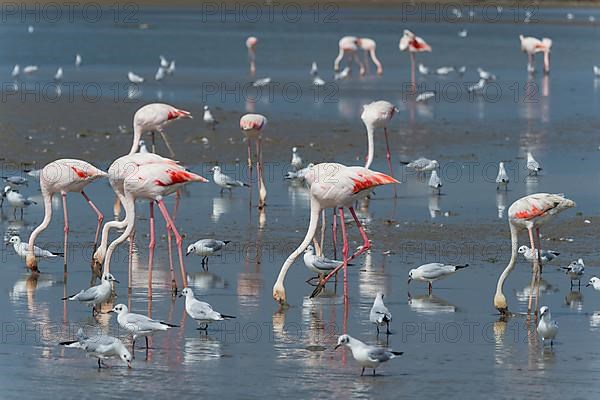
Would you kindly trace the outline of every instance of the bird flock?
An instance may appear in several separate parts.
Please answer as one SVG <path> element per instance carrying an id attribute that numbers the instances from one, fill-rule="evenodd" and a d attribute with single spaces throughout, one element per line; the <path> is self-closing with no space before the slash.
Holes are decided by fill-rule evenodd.
<path id="1" fill-rule="evenodd" d="M 185 311 L 197 323 L 200 330 L 207 330 L 210 324 L 236 317 L 215 311 L 211 305 L 196 298 L 188 283 L 184 261 L 183 240 L 175 224 L 175 214 L 180 202 L 179 191 L 187 184 L 208 182 L 207 178 L 193 172 L 175 160 L 164 130 L 172 121 L 190 118 L 192 113 L 167 104 L 153 103 L 142 107 L 134 114 L 132 146 L 128 153 L 118 157 L 106 172 L 81 159 L 60 159 L 49 163 L 36 173 L 43 198 L 44 218 L 25 243 L 16 235 L 8 241 L 33 273 L 38 273 L 40 260 L 60 258 L 68 254 L 68 236 L 70 228 L 67 204 L 67 193 L 80 193 L 93 212 L 96 222 L 94 243 L 93 266 L 101 282 L 61 299 L 91 306 L 93 316 L 101 312 L 101 305 L 111 300 L 119 282 L 110 271 L 111 258 L 116 248 L 128 240 L 132 243 L 136 222 L 135 202 L 140 199 L 149 204 L 150 226 L 148 273 L 148 297 L 152 296 L 152 278 L 155 241 L 155 205 L 165 220 L 169 241 L 174 237 L 181 276 L 179 283 L 172 262 L 169 268 L 172 292 L 185 298 Z M 306 281 L 314 286 L 311 298 L 319 296 L 329 281 L 343 272 L 344 304 L 348 302 L 348 268 L 353 260 L 370 251 L 372 244 L 355 210 L 358 204 L 368 204 L 375 188 L 390 184 L 396 198 L 399 181 L 395 178 L 387 128 L 400 109 L 388 101 L 377 100 L 363 106 L 360 117 L 368 137 L 365 166 L 350 166 L 335 162 L 304 163 L 298 145 L 292 148 L 290 168 L 286 178 L 307 186 L 310 206 L 309 224 L 303 240 L 283 263 L 272 288 L 273 299 L 283 306 L 288 304 L 284 282 L 288 271 L 301 254 L 307 270 L 317 275 Z M 549 308 L 538 304 L 542 265 L 553 262 L 561 253 L 541 248 L 540 228 L 560 213 L 575 206 L 575 202 L 561 194 L 535 193 L 517 200 L 508 208 L 508 220 L 512 246 L 510 261 L 498 279 L 493 305 L 505 317 L 513 316 L 503 291 L 505 281 L 515 267 L 519 253 L 532 265 L 532 289 L 529 295 L 528 314 L 534 311 L 538 321 L 537 332 L 543 343 L 553 347 L 559 325 L 552 319 Z M 133 338 L 130 352 L 119 338 L 103 335 L 87 336 L 81 328 L 74 339 L 62 342 L 63 346 L 78 348 L 97 358 L 99 368 L 106 367 L 105 358 L 116 357 L 131 367 L 137 339 L 144 337 L 148 352 L 148 337 L 179 326 L 130 311 L 125 304 L 117 304 L 109 312 L 117 315 L 117 323 Z M 255 168 L 259 210 L 267 206 L 267 188 L 265 183 L 262 141 L 268 118 L 260 114 L 241 115 L 239 126 L 248 146 L 247 159 L 250 176 Z M 369 38 L 345 36 L 338 41 L 339 52 L 334 61 L 335 79 L 344 79 L 350 74 L 353 62 L 358 64 L 360 75 L 365 75 L 369 69 L 359 56 L 360 51 L 374 63 L 378 75 L 383 74 L 383 67 L 376 54 L 376 42 Z M 345 333 L 338 338 L 336 347 L 347 346 L 364 374 L 367 367 L 374 372 L 381 364 L 397 357 L 403 353 L 365 343 Z M 52 200 L 54 195 L 61 196 L 65 229 L 63 252 L 52 252 L 38 247 L 34 244 L 52 220 Z M 84 191 L 89 184 L 104 178 L 108 179 L 116 198 L 116 205 L 124 211 L 124 218 L 106 222 L 102 213 Z M 427 282 L 429 295 L 433 290 L 433 282 L 453 275 L 469 266 L 429 263 L 409 270 L 408 281 Z M 535 54 L 543 54 L 543 72 L 549 74 L 552 39 L 520 36 L 521 50 L 528 55 L 527 72 L 535 73 Z M 20 177 L 2 177 L 7 184 L 1 198 L 13 208 L 14 217 L 36 203 L 20 193 L 18 188 L 28 184 L 28 179 Z M 328 258 L 315 238 L 320 220 L 324 231 L 326 209 L 333 209 L 332 237 L 337 252 L 338 228 L 342 237 L 341 257 Z M 429 174 L 428 185 L 434 194 L 440 195 L 443 185 L 438 161 L 422 157 L 415 160 L 400 162 L 421 175 Z M 416 53 L 432 52 L 432 47 L 423 38 L 405 29 L 399 41 L 399 50 L 410 54 L 411 82 L 415 85 Z M 201 266 L 207 270 L 209 258 L 221 252 L 230 241 L 207 238 L 189 244 L 184 256 L 195 255 L 202 257 Z M 389 335 L 392 315 L 384 303 L 384 292 L 378 292 L 368 317 L 379 336 L 381 327 Z M 234 189 L 249 188 L 250 205 L 254 202 L 250 184 L 226 175 L 217 164 L 211 169 L 214 184 L 231 196 Z M 381 130 L 385 138 L 388 173 L 369 169 L 375 157 L 375 137 Z M 464 74 L 467 68 L 450 66 L 431 68 L 418 63 L 419 74 Z M 584 276 L 584 261 L 580 258 L 563 268 L 572 285 Z M 362 240 L 362 245 L 352 251 L 349 245 L 345 210 L 349 213 Z M 256 75 L 256 51 L 259 40 L 251 35 L 246 41 L 250 76 Z M 175 72 L 175 61 L 162 56 L 154 79 L 163 80 Z M 508 191 L 509 180 L 504 161 L 500 161 L 496 181 L 498 191 Z M 496 79 L 494 73 L 478 68 L 480 81 L 468 90 L 479 93 L 488 82 Z M 172 155 L 168 158 L 155 154 L 154 135 L 160 134 Z M 209 108 L 204 106 L 203 121 L 211 130 L 216 130 L 218 122 Z M 536 175 L 543 170 L 529 151 L 526 164 L 529 175 Z M 38 67 L 14 65 L 12 76 L 35 73 Z M 314 61 L 309 72 L 315 85 L 323 85 Z M 141 84 L 146 79 L 129 70 L 127 77 L 133 84 Z M 164 199 L 172 195 L 177 197 L 174 211 L 167 210 Z M 529 245 L 519 245 L 518 235 L 520 231 L 528 231 Z M 141 136 L 152 133 L 152 151 L 147 148 Z M 600 292 L 600 279 L 592 277 L 587 284 Z M 254 81 L 254 86 L 269 85 L 270 77 Z M 421 93 L 417 101 L 427 101 L 435 93 Z M 119 231 L 119 236 L 109 243 L 110 230 Z M 59 67 L 54 80 L 63 79 L 63 69 Z M 74 65 L 81 66 L 83 58 L 77 53 Z M 460 38 L 468 37 L 467 29 L 457 32 Z M 68 257 L 64 257 L 64 273 L 68 272 Z M 348 60 L 348 66 L 342 69 L 343 60 Z M 131 288 L 131 266 L 128 287 Z M 378 235 L 373 229 L 368 235 Z"/>

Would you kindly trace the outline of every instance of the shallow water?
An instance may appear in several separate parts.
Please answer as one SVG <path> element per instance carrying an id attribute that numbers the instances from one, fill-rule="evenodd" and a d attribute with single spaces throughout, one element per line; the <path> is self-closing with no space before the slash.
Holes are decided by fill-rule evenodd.
<path id="1" fill-rule="evenodd" d="M 36 24 L 35 40 L 25 33 L 26 25 L 12 20 L 0 27 L 6 77 L 14 61 L 40 64 L 40 72 L 20 83 L 47 82 L 59 63 L 70 63 L 76 50 L 83 52 L 84 64 L 80 70 L 65 66 L 65 75 L 79 82 L 98 82 L 105 92 L 116 82 L 120 96 L 128 91 L 124 79 L 127 69 L 153 76 L 160 52 L 177 60 L 177 75 L 161 84 L 151 82 L 141 86 L 141 101 L 161 100 L 197 109 L 205 102 L 221 108 L 214 114 L 255 110 L 266 114 L 278 129 L 267 131 L 268 203 L 264 216 L 248 206 L 248 193 L 242 190 L 221 196 L 213 184 L 188 186 L 176 219 L 186 245 L 204 236 L 232 240 L 222 256 L 211 259 L 210 272 L 201 272 L 199 257 L 186 257 L 188 280 L 197 295 L 237 319 L 212 326 L 205 336 L 185 314 L 183 300 L 170 298 L 166 231 L 160 221 L 152 303 L 147 302 L 148 209 L 140 203 L 131 296 L 127 291 L 127 245 L 114 255 L 111 271 L 121 280 L 116 301 L 180 326 L 154 338 L 148 361 L 139 350 L 132 371 L 113 361 L 114 369 L 97 371 L 95 362 L 76 350 L 58 347 L 82 325 L 89 333 L 101 329 L 125 338 L 108 314 L 92 319 L 86 306 L 63 302 L 59 299 L 89 285 L 90 245 L 95 229 L 93 215 L 79 195 L 69 195 L 71 227 L 68 280 L 63 279 L 61 261 L 44 261 L 40 278 L 32 279 L 10 247 L 4 248 L 0 303 L 2 332 L 0 384 L 7 398 L 26 392 L 31 399 L 64 392 L 82 398 L 113 397 L 154 392 L 190 396 L 256 397 L 258 381 L 261 396 L 388 398 L 394 394 L 462 397 L 462 393 L 494 392 L 499 397 L 587 398 L 599 392 L 600 353 L 595 347 L 600 330 L 600 296 L 588 288 L 570 291 L 568 279 L 555 268 L 581 256 L 587 262 L 584 283 L 596 272 L 598 134 L 597 85 L 592 76 L 595 51 L 578 52 L 579 48 L 597 49 L 597 27 L 564 23 L 565 10 L 542 10 L 537 24 L 468 23 L 469 37 L 460 40 L 456 33 L 464 24 L 403 21 L 400 11 L 341 10 L 338 24 L 296 23 L 227 24 L 203 22 L 197 13 L 153 9 L 138 14 L 149 30 L 125 29 L 108 20 L 97 24 Z M 282 311 L 271 299 L 271 288 L 281 264 L 302 238 L 308 222 L 307 191 L 282 180 L 291 144 L 303 144 L 304 159 L 361 163 L 365 140 L 359 116 L 360 104 L 379 98 L 391 99 L 402 109 L 390 128 L 394 159 L 408 159 L 422 155 L 440 159 L 445 185 L 439 198 L 413 173 L 395 164 L 401 184 L 395 202 L 390 188 L 377 189 L 368 211 L 359 213 L 373 242 L 373 250 L 348 269 L 349 303 L 346 309 L 338 292 L 309 301 L 308 273 L 299 260 L 285 280 L 290 308 Z M 504 209 L 522 195 L 540 191 L 563 191 L 578 202 L 577 211 L 570 211 L 546 231 L 547 246 L 562 253 L 556 264 L 545 267 L 542 299 L 561 326 L 555 349 L 543 349 L 524 317 L 500 322 L 491 303 L 497 277 L 508 260 L 509 242 Z M 428 88 L 441 87 L 439 99 L 422 106 L 403 93 L 409 58 L 397 51 L 398 34 L 406 27 L 428 39 L 435 52 L 420 58 L 429 66 L 467 64 L 469 71 L 463 80 L 475 80 L 474 68 L 480 65 L 496 74 L 503 94 L 496 102 L 481 98 L 449 100 L 460 81 L 454 77 L 419 79 Z M 307 78 L 311 60 L 317 60 L 326 79 L 339 36 L 351 32 L 376 38 L 386 75 L 340 82 L 333 102 L 315 101 Z M 231 96 L 202 98 L 203 82 L 247 83 L 244 38 L 255 31 L 261 40 L 258 56 L 259 77 L 269 75 L 283 83 L 300 83 L 304 94 L 297 103 L 283 100 L 250 102 Z M 526 56 L 518 51 L 518 32 L 555 38 L 550 78 L 535 77 L 539 89 L 532 102 L 523 102 Z M 332 351 L 338 334 L 344 332 L 406 353 L 378 369 L 378 377 L 362 377 L 348 350 Z M 237 131 L 220 128 L 214 136 L 202 131 L 200 120 L 195 127 L 210 139 L 210 145 L 196 147 L 198 153 L 229 162 L 223 170 L 245 178 L 247 172 L 233 163 L 236 157 L 245 162 L 245 148 Z M 408 269 L 431 261 L 469 263 L 471 267 L 435 285 L 432 297 L 420 283 L 406 284 Z M 512 311 L 526 311 L 530 269 L 522 259 L 504 288 Z M 369 310 L 376 292 L 382 291 L 394 318 L 388 343 L 368 322 Z M 1 222 L 7 237 L 16 233 L 25 239 L 42 218 L 42 207 L 31 207 L 19 222 L 5 206 Z M 56 217 L 38 244 L 57 251 L 62 245 L 61 207 L 55 202 Z M 96 182 L 87 191 L 108 218 L 112 213 L 112 196 L 106 182 Z M 496 193 L 494 181 L 497 161 L 505 159 L 512 181 L 508 193 Z M 545 169 L 541 177 L 526 177 L 523 155 L 530 148 Z M 378 135 L 374 169 L 385 171 L 384 146 Z M 208 161 L 192 163 L 192 169 L 208 176 Z M 298 137 L 293 132 L 300 122 L 315 131 Z M 350 225 L 351 249 L 360 244 L 354 225 Z M 329 122 L 349 127 L 322 133 Z M 4 123 L 26 126 L 35 122 L 12 121 L 7 114 Z M 37 188 L 33 183 L 22 192 L 35 196 Z M 581 19 L 596 11 L 581 10 L 574 14 Z M 81 115 L 81 125 L 90 128 L 86 117 Z M 106 166 L 111 160 L 99 159 L 97 165 Z M 327 255 L 333 255 L 328 236 Z M 187 144 L 193 132 L 180 140 Z M 76 43 L 62 39 L 77 36 Z"/>

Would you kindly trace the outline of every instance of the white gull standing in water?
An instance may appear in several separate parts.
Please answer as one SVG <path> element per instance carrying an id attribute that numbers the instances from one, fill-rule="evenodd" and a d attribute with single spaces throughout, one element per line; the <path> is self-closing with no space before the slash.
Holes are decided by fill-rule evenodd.
<path id="1" fill-rule="evenodd" d="M 373 368 L 373 375 L 375 375 L 376 368 L 378 368 L 381 363 L 386 362 L 403 354 L 403 352 L 398 352 L 387 349 L 374 346 L 368 345 L 359 340 L 352 337 L 346 334 L 339 336 L 337 344 L 334 349 L 336 349 L 343 345 L 351 349 L 353 357 L 362 368 L 361 375 L 362 377 L 366 368 Z"/>

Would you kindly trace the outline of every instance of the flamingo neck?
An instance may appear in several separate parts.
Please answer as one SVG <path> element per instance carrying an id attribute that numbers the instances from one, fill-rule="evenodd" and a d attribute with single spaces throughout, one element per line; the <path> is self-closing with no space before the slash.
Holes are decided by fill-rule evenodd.
<path id="1" fill-rule="evenodd" d="M 509 222 L 510 231 L 511 235 L 511 257 L 509 262 L 507 266 L 501 275 L 499 279 L 497 284 L 496 295 L 503 295 L 503 288 L 505 281 L 510 273 L 511 273 L 515 266 L 518 252 L 518 232 L 516 226 Z"/>
<path id="2" fill-rule="evenodd" d="M 35 229 L 30 236 L 28 244 L 28 255 L 34 257 L 34 244 L 36 239 L 39 234 L 47 228 L 51 220 L 52 216 L 52 198 L 53 194 L 46 191 L 47 190 L 42 189 L 42 192 L 44 204 L 44 216 L 43 220 L 39 226 L 35 228 Z M 67 255 L 64 256 L 67 257 Z"/>
<path id="3" fill-rule="evenodd" d="M 121 223 L 127 224 L 124 232 L 109 245 L 105 257 L 104 270 L 104 274 L 110 273 L 110 265 L 111 257 L 114 251 L 117 246 L 125 241 L 131 234 L 133 230 L 135 223 L 135 199 L 130 193 L 126 192 L 124 198 L 125 218 Z"/>
<path id="4" fill-rule="evenodd" d="M 143 130 L 139 124 L 134 123 L 134 133 L 132 146 L 128 155 L 132 155 L 138 152 L 139 148 L 139 142 L 140 142 L 143 131 Z"/>
<path id="5" fill-rule="evenodd" d="M 334 70 L 337 71 L 339 70 L 339 65 L 343 58 L 345 53 L 343 49 L 343 48 L 340 47 L 339 53 L 334 62 Z"/>
<path id="6" fill-rule="evenodd" d="M 367 129 L 368 149 L 367 159 L 365 164 L 365 168 L 370 168 L 371 165 L 373 160 L 374 154 L 374 129 L 371 123 L 365 123 L 366 129 Z"/>
<path id="7" fill-rule="evenodd" d="M 288 256 L 279 273 L 275 286 L 282 286 L 286 275 L 289 269 L 296 259 L 306 248 L 310 243 L 316 232 L 321 208 L 317 200 L 315 200 L 311 195 L 311 210 L 309 226 L 306 234 L 301 244 Z"/>

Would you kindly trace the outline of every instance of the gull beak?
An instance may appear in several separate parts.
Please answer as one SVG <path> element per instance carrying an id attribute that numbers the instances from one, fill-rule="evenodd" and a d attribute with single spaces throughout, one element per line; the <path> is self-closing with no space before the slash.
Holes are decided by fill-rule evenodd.
<path id="1" fill-rule="evenodd" d="M 186 256 L 188 256 L 191 252 L 191 250 L 186 252 Z"/>
<path id="2" fill-rule="evenodd" d="M 131 362 L 128 362 L 127 365 L 129 369 L 132 369 Z"/>
<path id="3" fill-rule="evenodd" d="M 115 284 L 116 283 L 120 283 L 118 280 L 114 279 Z"/>
<path id="4" fill-rule="evenodd" d="M 334 348 L 334 350 L 337 350 L 341 345 L 342 344 L 337 344 Z"/>
<path id="5" fill-rule="evenodd" d="M 413 279 L 409 277 L 407 284 L 411 284 L 410 283 L 412 280 Z"/>
<path id="6" fill-rule="evenodd" d="M 585 286 L 588 287 L 592 284 L 589 283 Z"/>
<path id="7" fill-rule="evenodd" d="M 178 296 L 179 298 L 183 297 L 183 295 L 181 292 Z"/>

